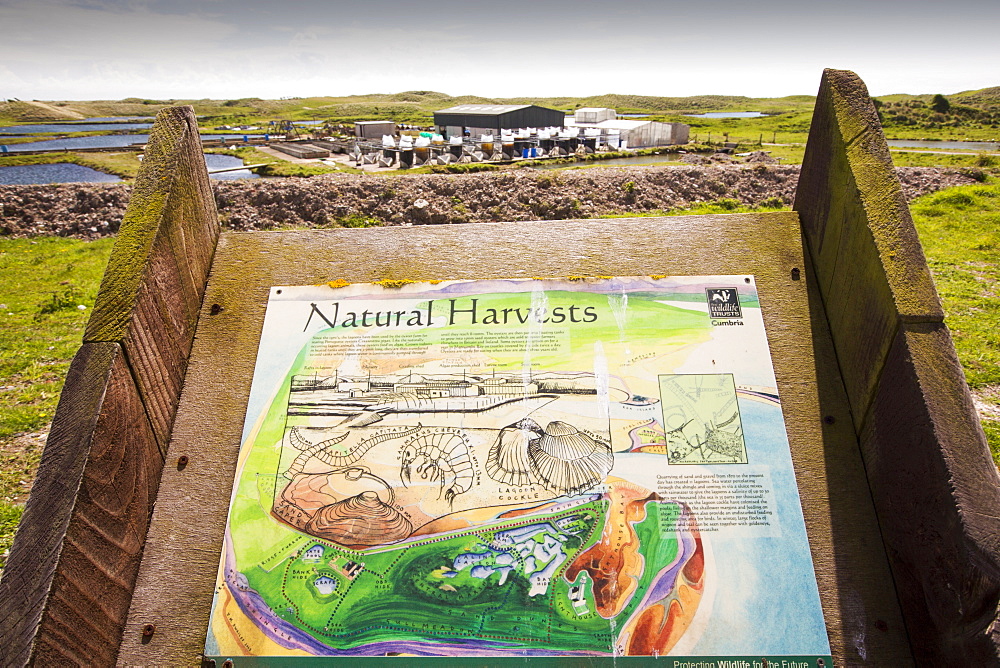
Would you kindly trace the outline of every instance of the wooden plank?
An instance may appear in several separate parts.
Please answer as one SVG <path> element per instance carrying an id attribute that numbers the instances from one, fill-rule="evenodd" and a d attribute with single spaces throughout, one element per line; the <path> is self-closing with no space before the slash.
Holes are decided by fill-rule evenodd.
<path id="1" fill-rule="evenodd" d="M 840 642 L 834 649 L 835 665 L 854 666 L 905 666 L 913 664 L 904 621 L 896 599 L 867 480 L 842 379 L 837 372 L 836 354 L 816 281 L 809 280 L 808 269 L 804 272 L 809 295 L 807 327 L 812 331 L 811 349 L 804 354 L 814 357 L 814 374 L 795 361 L 803 356 L 790 356 L 789 344 L 804 345 L 799 327 L 771 346 L 780 385 L 784 366 L 793 372 L 787 386 L 782 385 L 782 405 L 795 456 L 795 445 L 821 439 L 822 454 L 810 451 L 809 468 L 796 472 L 828 627 L 837 625 L 838 633 L 831 632 L 831 643 Z"/>
<path id="2" fill-rule="evenodd" d="M 826 619 L 837 665 L 905 666 L 912 662 L 876 521 L 842 382 L 830 360 L 835 357 L 820 303 L 809 300 L 810 276 L 805 270 L 794 281 L 791 268 L 804 268 L 800 233 L 794 213 L 485 224 L 472 228 L 455 226 L 240 234 L 224 233 L 208 288 L 186 382 L 119 660 L 134 665 L 174 665 L 196 663 L 203 647 L 256 352 L 270 285 L 319 283 L 339 279 L 355 282 L 402 279 L 661 274 L 754 274 L 759 289 Z M 156 636 L 144 644 L 141 631 L 146 623 L 156 624 Z M 184 454 L 191 460 L 181 471 L 173 463 Z M 814 338 L 809 329 L 814 321 L 823 325 Z M 827 413 L 838 417 L 834 426 L 823 423 Z"/>
<path id="3" fill-rule="evenodd" d="M 4 665 L 20 665 L 30 661 L 62 665 L 67 663 L 113 665 L 137 570 L 162 464 L 160 453 L 120 345 L 113 343 L 84 344 L 73 360 L 29 501 L 0 586 L 0 644 L 4 649 Z"/>
<path id="4" fill-rule="evenodd" d="M 893 343 L 861 441 L 871 486 L 882 518 L 882 531 L 915 652 L 927 665 L 996 665 L 1000 660 L 1000 632 L 996 625 L 1000 586 L 1000 516 L 1000 483 L 947 329 L 943 324 L 905 324 Z"/>
<path id="5" fill-rule="evenodd" d="M 863 82 L 853 73 L 826 69 L 823 76 L 793 208 L 799 211 L 840 360 L 856 427 L 860 427 L 899 318 L 911 322 L 942 322 L 943 313 L 876 114 Z"/>
<path id="6" fill-rule="evenodd" d="M 1000 600 L 1000 543 L 996 540 L 1000 510 L 1000 483 L 943 319 L 943 315 L 868 92 L 854 73 L 828 70 L 824 73 L 794 206 L 799 212 L 830 327 L 836 360 L 843 376 L 855 428 L 860 436 L 865 467 L 915 657 L 935 665 L 991 665 L 1000 662 L 1000 635 L 996 630 Z"/>
<path id="7" fill-rule="evenodd" d="M 219 228 L 192 108 L 186 107 L 161 110 L 152 130 L 143 162 L 80 351 L 74 361 L 56 414 L 41 466 L 0 587 L 0 644 L 16 663 L 38 661 L 113 664 L 131 595 L 194 331 Z"/>
<path id="8" fill-rule="evenodd" d="M 85 342 L 110 341 L 123 343 L 162 448 L 166 447 L 207 277 L 219 232 L 219 223 L 192 108 L 174 107 L 161 111 L 152 130 L 143 162 L 84 337 Z"/>

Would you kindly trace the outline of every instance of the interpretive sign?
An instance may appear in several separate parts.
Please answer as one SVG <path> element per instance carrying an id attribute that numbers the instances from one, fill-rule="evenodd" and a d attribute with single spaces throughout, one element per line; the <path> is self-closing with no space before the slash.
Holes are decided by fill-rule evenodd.
<path id="1" fill-rule="evenodd" d="M 207 657 L 414 656 L 666 656 L 700 666 L 829 666 L 830 653 L 754 277 L 712 276 L 497 280 L 276 287 L 270 293 L 247 414 L 206 646 Z"/>

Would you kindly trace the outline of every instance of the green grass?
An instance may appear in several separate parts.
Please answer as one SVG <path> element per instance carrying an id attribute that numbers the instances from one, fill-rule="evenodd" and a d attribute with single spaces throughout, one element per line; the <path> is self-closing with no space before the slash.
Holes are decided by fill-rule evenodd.
<path id="1" fill-rule="evenodd" d="M 766 212 L 789 210 L 790 206 L 786 205 L 777 196 L 767 199 L 755 206 L 748 206 L 740 204 L 737 200 L 729 198 L 723 198 L 711 201 L 695 203 L 687 207 L 663 210 L 601 214 L 601 218 L 626 218 L 701 215 Z M 632 182 L 626 182 L 625 187 Z"/>
<path id="2" fill-rule="evenodd" d="M 970 386 L 974 389 L 1000 384 L 1000 184 L 994 181 L 985 184 L 959 187 L 924 196 L 911 203 L 911 209 L 936 285 L 947 315 L 946 321 L 952 332 Z M 1000 439 L 994 445 L 1000 448 Z"/>
<path id="3" fill-rule="evenodd" d="M 13 435 L 42 430 L 51 421 L 70 361 L 81 342 L 82 331 L 90 312 L 113 241 L 109 239 L 91 242 L 53 237 L 33 239 L 0 239 L 0 274 L 5 278 L 0 284 L 0 367 L 0 569 L 4 563 L 3 553 L 8 547 L 23 508 L 12 502 L 23 490 L 22 481 L 31 478 L 41 454 L 39 448 L 14 448 Z"/>
<path id="4" fill-rule="evenodd" d="M 94 300 L 113 240 L 109 239 L 91 242 L 53 237 L 42 237 L 35 239 L 0 239 L 0 272 L 6 278 L 0 285 L 0 317 L 3 321 L 0 336 L 0 438 L 43 427 L 51 417 L 70 358 L 80 344 L 82 331 Z"/>
<path id="5" fill-rule="evenodd" d="M 124 152 L 122 153 L 95 153 L 77 154 L 74 162 L 106 173 L 114 174 L 125 179 L 135 178 L 139 170 L 141 163 L 136 152 Z"/>
<path id="6" fill-rule="evenodd" d="M 911 203 L 911 210 L 935 283 L 946 313 L 946 322 L 950 329 L 968 382 L 973 391 L 1000 387 L 1000 183 L 991 179 L 985 184 L 957 187 L 924 196 Z M 995 461 L 1000 465 L 1000 421 L 983 419 L 983 426 Z M 982 400 L 1000 405 L 996 398 L 1000 393 L 983 392 Z"/>
<path id="7" fill-rule="evenodd" d="M 7 552 L 12 544 L 14 535 L 23 512 L 22 508 L 18 506 L 14 506 L 0 500 L 0 573 L 5 565 Z"/>
<path id="8" fill-rule="evenodd" d="M 979 154 L 975 155 L 934 153 L 922 153 L 911 151 L 891 150 L 892 160 L 896 166 L 941 167 L 957 168 L 968 167 L 978 167 L 984 158 L 991 158 L 991 155 Z"/>

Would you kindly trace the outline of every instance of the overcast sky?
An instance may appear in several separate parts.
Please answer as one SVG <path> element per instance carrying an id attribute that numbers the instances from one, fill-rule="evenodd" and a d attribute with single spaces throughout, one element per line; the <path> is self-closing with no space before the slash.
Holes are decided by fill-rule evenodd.
<path id="1" fill-rule="evenodd" d="M 1000 0 L 723 0 L 675 3 L 670 0 L 595 1 L 591 0 L 432 0 L 420 3 L 397 0 L 41 0 L 0 0 L 0 98 L 51 100 L 145 98 L 272 98 L 427 90 L 494 97 L 620 93 L 669 96 L 724 94 L 764 97 L 815 93 L 823 67 L 851 69 L 864 78 L 872 94 L 955 92 L 1000 84 Z"/>

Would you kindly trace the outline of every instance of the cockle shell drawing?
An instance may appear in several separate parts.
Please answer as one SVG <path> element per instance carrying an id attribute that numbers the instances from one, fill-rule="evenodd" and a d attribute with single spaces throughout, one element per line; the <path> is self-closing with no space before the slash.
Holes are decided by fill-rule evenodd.
<path id="1" fill-rule="evenodd" d="M 525 418 L 517 423 L 504 428 L 499 433 L 489 452 L 486 467 L 487 474 L 496 481 L 515 486 L 523 486 L 538 482 L 531 469 L 531 464 L 528 454 L 528 447 L 531 441 L 540 437 L 544 432 L 538 424 L 529 418 Z"/>
<path id="2" fill-rule="evenodd" d="M 613 467 L 613 455 L 609 446 L 578 430 L 574 425 L 560 421 L 551 421 L 544 430 L 530 418 L 526 418 L 501 430 L 490 451 L 486 466 L 487 474 L 496 481 L 517 486 L 540 484 L 560 494 L 572 494 L 584 491 L 603 481 Z"/>
<path id="3" fill-rule="evenodd" d="M 597 441 L 570 424 L 559 421 L 552 421 L 546 427 L 543 435 L 529 444 L 528 454 L 532 470 L 549 488 L 564 494 L 572 494 L 586 490 L 603 481 L 613 467 L 613 456 L 609 445 Z"/>

